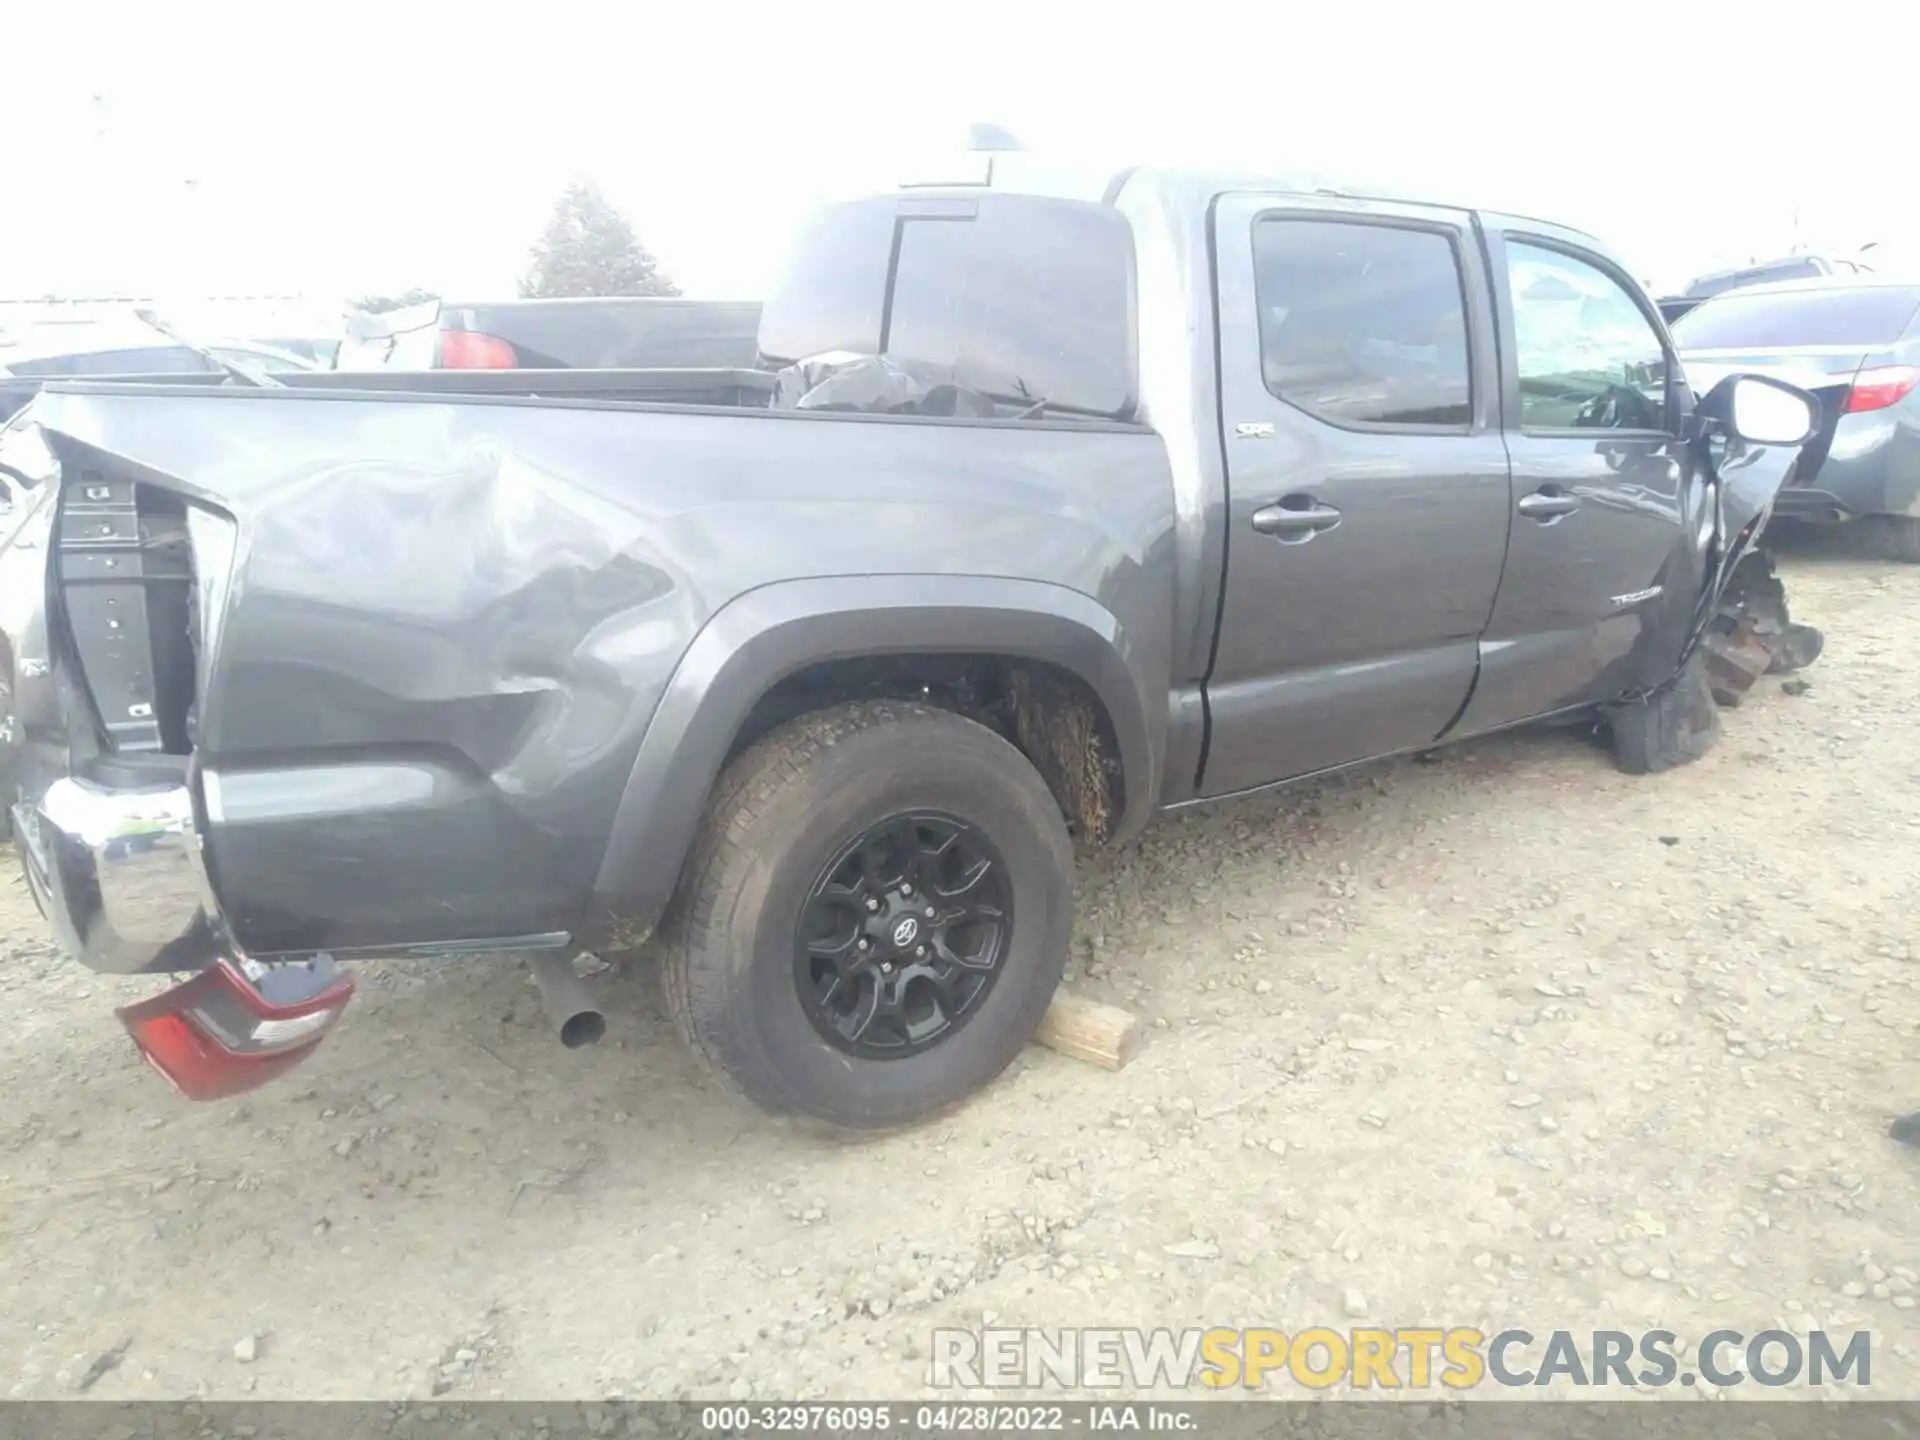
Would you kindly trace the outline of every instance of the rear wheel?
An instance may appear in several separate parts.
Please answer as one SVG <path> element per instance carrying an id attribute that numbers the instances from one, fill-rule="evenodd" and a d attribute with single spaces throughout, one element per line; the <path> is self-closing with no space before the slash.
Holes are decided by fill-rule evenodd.
<path id="1" fill-rule="evenodd" d="M 1072 850 L 1059 809 L 1039 774 L 1016 748 L 987 728 L 949 712 L 911 703 L 867 702 L 799 719 L 753 746 L 723 775 L 668 922 L 663 973 L 669 1008 L 691 1048 L 755 1103 L 857 1131 L 902 1125 L 960 1101 L 1004 1069 L 1036 1029 L 1061 975 L 1072 928 Z"/>

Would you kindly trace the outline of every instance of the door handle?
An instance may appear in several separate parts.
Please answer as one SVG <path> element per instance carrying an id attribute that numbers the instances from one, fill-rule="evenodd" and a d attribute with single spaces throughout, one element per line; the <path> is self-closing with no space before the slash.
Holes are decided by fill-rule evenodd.
<path id="1" fill-rule="evenodd" d="M 1254 530 L 1289 543 L 1301 543 L 1337 526 L 1341 518 L 1339 510 L 1321 504 L 1308 495 L 1288 495 L 1278 502 L 1255 511 L 1250 520 Z"/>
<path id="2" fill-rule="evenodd" d="M 1546 523 L 1550 523 L 1581 508 L 1580 498 L 1555 486 L 1548 486 L 1522 497 L 1516 507 L 1520 515 Z"/>

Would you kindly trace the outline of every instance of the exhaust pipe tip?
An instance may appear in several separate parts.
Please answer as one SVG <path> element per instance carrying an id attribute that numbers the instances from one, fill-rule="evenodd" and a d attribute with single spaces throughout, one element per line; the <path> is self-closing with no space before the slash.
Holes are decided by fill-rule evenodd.
<path id="1" fill-rule="evenodd" d="M 594 1044 L 604 1036 L 606 1026 L 604 1015 L 596 1006 L 574 969 L 571 955 L 555 952 L 544 952 L 528 958 L 530 971 L 561 1042 L 565 1048 L 575 1049 Z"/>
<path id="2" fill-rule="evenodd" d="M 558 1034 L 563 1047 L 573 1049 L 595 1044 L 604 1036 L 606 1026 L 604 1016 L 596 1010 L 581 1010 L 560 1021 Z"/>

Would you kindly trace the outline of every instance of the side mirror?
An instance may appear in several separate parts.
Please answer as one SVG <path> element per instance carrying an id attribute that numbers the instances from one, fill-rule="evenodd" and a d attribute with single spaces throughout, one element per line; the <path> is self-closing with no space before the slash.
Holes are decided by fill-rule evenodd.
<path id="1" fill-rule="evenodd" d="M 1695 412 L 1699 418 L 1716 422 L 1728 435 L 1751 444 L 1800 446 L 1812 438 L 1818 427 L 1819 405 L 1810 394 L 1785 382 L 1760 375 L 1738 374 L 1722 379 L 1701 400 Z"/>

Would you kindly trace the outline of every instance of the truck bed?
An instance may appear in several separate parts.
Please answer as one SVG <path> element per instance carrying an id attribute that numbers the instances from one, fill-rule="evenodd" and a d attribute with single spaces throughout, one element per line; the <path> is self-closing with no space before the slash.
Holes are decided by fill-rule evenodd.
<path id="1" fill-rule="evenodd" d="M 1067 665 L 1084 645 L 1136 658 L 1142 677 L 1170 672 L 1169 476 L 1163 441 L 1143 426 L 972 422 L 768 410 L 771 377 L 753 372 L 499 372 L 311 376 L 285 388 L 55 381 L 30 409 L 62 478 L 58 528 L 0 552 L 0 593 L 54 593 L 63 668 L 28 685 L 74 684 L 83 724 L 37 724 L 14 768 L 29 791 L 67 775 L 112 789 L 97 770 L 73 771 L 75 747 L 96 730 L 148 767 L 194 768 L 209 800 L 203 842 L 233 935 L 249 955 L 394 953 L 421 946 L 527 949 L 528 938 L 596 933 L 599 914 L 653 914 L 680 861 L 610 857 L 617 811 L 639 816 L 648 847 L 680 849 L 733 736 L 758 698 L 808 659 L 807 626 L 845 626 L 820 644 L 966 650 L 995 644 L 995 624 L 1074 637 L 1042 657 Z M 1165 714 L 1114 658 L 1105 673 L 1143 814 L 1156 790 L 1148 719 Z M 644 771 L 673 791 L 626 803 L 643 736 L 681 731 L 672 765 Z M 16 655 L 45 651 L 46 626 L 31 616 L 6 633 Z M 690 711 L 649 724 L 684 661 Z M 15 526 L 54 524 L 40 481 Z M 1094 621 L 1032 618 L 1050 604 Z M 174 948 L 139 962 L 182 968 Z M 109 969 L 133 946 L 104 946 Z"/>
<path id="2" fill-rule="evenodd" d="M 750 369 L 662 368 L 617 370 L 401 370 L 293 372 L 276 376 L 288 389 L 387 394 L 453 395 L 559 399 L 578 402 L 626 402 L 764 409 L 773 394 L 775 378 L 770 372 Z M 0 379 L 0 419 L 10 418 L 47 384 L 84 385 L 222 388 L 241 383 L 216 372 L 95 377 L 81 382 L 64 377 Z"/>

